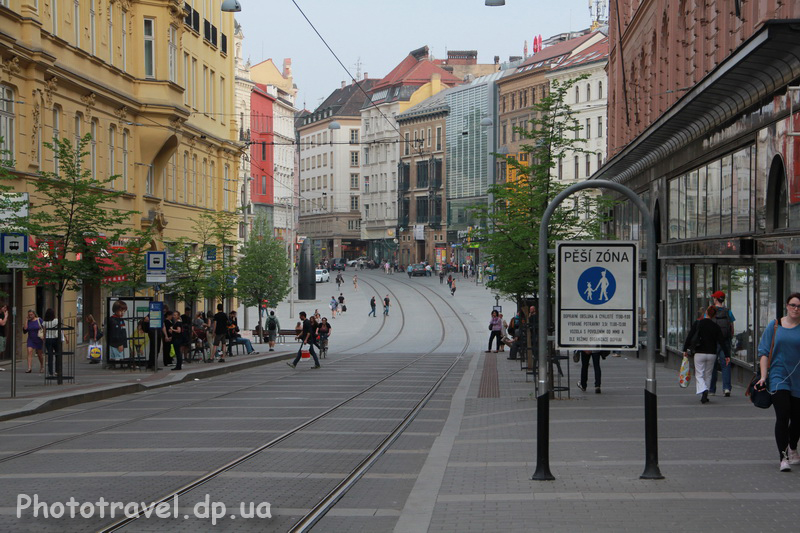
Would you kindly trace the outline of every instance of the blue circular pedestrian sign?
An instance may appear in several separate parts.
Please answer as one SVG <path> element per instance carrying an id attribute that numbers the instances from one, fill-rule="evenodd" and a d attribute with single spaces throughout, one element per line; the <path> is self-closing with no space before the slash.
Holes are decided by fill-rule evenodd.
<path id="1" fill-rule="evenodd" d="M 600 305 L 609 302 L 614 296 L 616 289 L 616 281 L 612 273 L 606 268 L 595 266 L 587 269 L 580 275 L 577 284 L 578 292 L 583 300 L 592 305 Z"/>

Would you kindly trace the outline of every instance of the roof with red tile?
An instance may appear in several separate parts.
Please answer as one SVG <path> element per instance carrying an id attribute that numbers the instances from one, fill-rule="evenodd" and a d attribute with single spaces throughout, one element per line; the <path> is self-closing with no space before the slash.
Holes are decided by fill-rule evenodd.
<path id="1" fill-rule="evenodd" d="M 579 66 L 600 61 L 607 61 L 609 54 L 609 39 L 606 37 L 582 51 L 562 60 L 555 69 L 565 69 Z"/>
<path id="2" fill-rule="evenodd" d="M 427 58 L 419 58 L 410 53 L 407 57 L 402 60 L 393 70 L 376 84 L 372 87 L 372 92 L 376 92 L 382 89 L 399 85 L 407 85 L 420 86 L 431 81 L 432 74 L 440 74 L 442 83 L 451 86 L 462 83 L 462 81 L 449 72 L 437 65 L 434 61 Z"/>

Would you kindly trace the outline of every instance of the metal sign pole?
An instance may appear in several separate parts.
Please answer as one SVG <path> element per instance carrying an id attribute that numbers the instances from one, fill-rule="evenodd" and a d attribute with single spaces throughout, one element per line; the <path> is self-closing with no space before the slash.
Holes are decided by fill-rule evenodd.
<path id="1" fill-rule="evenodd" d="M 16 314 L 17 292 L 16 288 L 17 272 L 17 268 L 11 268 L 12 276 L 12 292 L 13 304 L 11 310 L 12 319 L 11 322 L 10 335 L 8 335 L 8 327 L 7 330 L 7 336 L 10 336 L 11 340 L 11 356 L 12 360 L 11 371 L 11 398 L 16 398 L 16 361 L 17 357 L 16 350 Z"/>
<path id="2" fill-rule="evenodd" d="M 566 198 L 579 191 L 586 189 L 610 189 L 625 196 L 639 209 L 646 227 L 647 241 L 647 315 L 649 323 L 647 329 L 647 364 L 644 405 L 645 409 L 645 445 L 646 465 L 640 479 L 663 479 L 658 464 L 657 431 L 657 405 L 655 359 L 656 331 L 656 302 L 657 280 L 656 276 L 657 254 L 656 232 L 654 222 L 647 208 L 640 198 L 630 189 L 618 183 L 605 180 L 591 180 L 572 185 L 563 191 L 552 200 L 545 211 L 540 224 L 539 241 L 539 289 L 540 299 L 539 318 L 538 373 L 539 395 L 537 399 L 537 466 L 532 480 L 555 480 L 549 468 L 549 395 L 551 387 L 547 369 L 548 328 L 550 311 L 548 270 L 548 227 L 550 219 L 556 209 Z"/>

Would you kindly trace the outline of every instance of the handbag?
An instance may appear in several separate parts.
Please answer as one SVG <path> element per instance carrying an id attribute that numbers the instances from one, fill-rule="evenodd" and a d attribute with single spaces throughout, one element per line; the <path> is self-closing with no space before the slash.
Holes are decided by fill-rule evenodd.
<path id="1" fill-rule="evenodd" d="M 688 356 L 684 355 L 680 369 L 679 376 L 679 385 L 681 388 L 685 388 L 689 386 L 691 380 L 692 374 L 691 367 L 691 363 Z"/>
<path id="2" fill-rule="evenodd" d="M 490 323 L 488 327 L 489 331 L 492 331 L 492 326 Z"/>
<path id="3" fill-rule="evenodd" d="M 38 338 L 44 341 L 45 337 L 45 330 L 42 322 L 41 319 L 37 322 L 39 323 Z"/>
<path id="4" fill-rule="evenodd" d="M 768 381 L 765 380 L 765 386 L 761 389 L 756 388 L 756 384 L 760 381 L 760 363 L 745 392 L 745 396 L 749 397 L 754 406 L 763 409 L 769 408 L 772 404 L 772 395 L 768 389 Z M 768 357 L 767 376 L 771 366 L 772 354 L 780 318 L 776 318 L 773 330 L 773 334 Z"/>

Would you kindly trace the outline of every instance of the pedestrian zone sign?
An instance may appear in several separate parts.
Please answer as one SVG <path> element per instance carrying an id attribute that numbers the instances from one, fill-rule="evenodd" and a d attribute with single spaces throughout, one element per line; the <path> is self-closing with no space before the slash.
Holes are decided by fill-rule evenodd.
<path id="1" fill-rule="evenodd" d="M 637 312 L 638 246 L 636 242 L 624 241 L 561 241 L 556 244 L 556 344 L 558 349 L 635 349 L 638 342 Z"/>

